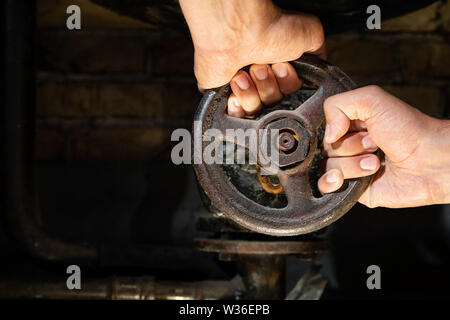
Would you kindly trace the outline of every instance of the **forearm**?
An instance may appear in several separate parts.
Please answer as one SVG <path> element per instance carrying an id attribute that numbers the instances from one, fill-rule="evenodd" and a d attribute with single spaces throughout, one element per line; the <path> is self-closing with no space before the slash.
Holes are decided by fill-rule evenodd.
<path id="1" fill-rule="evenodd" d="M 191 34 L 195 50 L 194 59 L 194 70 L 198 83 L 199 88 L 206 89 L 218 87 L 228 83 L 239 69 L 251 64 L 269 64 L 294 60 L 301 56 L 305 52 L 309 52 L 324 56 L 323 42 L 324 38 L 322 26 L 319 19 L 313 15 L 283 11 L 273 4 L 272 0 L 179 0 L 180 4 Z"/>
<path id="2" fill-rule="evenodd" d="M 229 49 L 239 41 L 239 37 L 237 33 L 245 32 L 250 28 L 256 28 L 260 25 L 255 19 L 262 21 L 269 15 L 280 15 L 279 11 L 274 9 L 273 1 L 267 0 L 200 0 L 180 0 L 180 5 L 192 35 L 194 45 L 198 48 L 209 47 L 211 43 L 215 43 L 216 47 L 225 50 Z M 226 39 L 230 39 L 229 43 Z"/>
<path id="3" fill-rule="evenodd" d="M 430 188 L 433 195 L 433 202 L 436 204 L 441 204 L 450 203 L 450 120 L 441 120 L 433 119 L 432 125 L 434 130 L 427 143 L 429 144 L 430 150 L 427 161 L 430 163 Z"/>

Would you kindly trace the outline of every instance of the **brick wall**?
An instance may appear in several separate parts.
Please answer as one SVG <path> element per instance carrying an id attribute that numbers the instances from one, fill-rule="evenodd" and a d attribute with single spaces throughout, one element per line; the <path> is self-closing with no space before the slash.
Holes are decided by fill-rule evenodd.
<path id="1" fill-rule="evenodd" d="M 381 30 L 375 31 L 369 30 L 342 34 L 329 37 L 327 41 L 329 56 L 329 60 L 341 68 L 360 85 L 371 84 L 376 84 L 426 113 L 436 117 L 450 117 L 450 97 L 448 93 L 450 88 L 450 1 L 438 1 L 420 10 L 383 22 Z"/>
<path id="2" fill-rule="evenodd" d="M 148 161 L 170 145 L 170 133 L 174 128 L 189 127 L 195 110 L 200 98 L 193 75 L 193 49 L 189 36 L 166 31 L 162 32 L 147 24 L 114 13 L 86 0 L 38 0 L 38 7 L 37 149 L 38 160 L 59 161 L 107 162 L 112 161 Z M 421 10 L 382 23 L 382 30 L 354 32 L 337 35 L 327 38 L 329 60 L 340 67 L 360 85 L 372 83 L 377 84 L 430 115 L 441 117 L 450 115 L 447 105 L 450 100 L 450 1 L 440 1 Z M 65 28 L 66 9 L 69 4 L 78 4 L 82 11 L 82 30 L 70 31 Z"/>

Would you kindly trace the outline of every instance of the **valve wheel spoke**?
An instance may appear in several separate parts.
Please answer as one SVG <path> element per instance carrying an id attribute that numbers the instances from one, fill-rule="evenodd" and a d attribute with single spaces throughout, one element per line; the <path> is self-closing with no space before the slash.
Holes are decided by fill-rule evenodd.
<path id="1" fill-rule="evenodd" d="M 298 172 L 292 175 L 288 175 L 281 171 L 278 174 L 279 180 L 283 187 L 288 203 L 288 208 L 297 208 L 298 211 L 306 211 L 313 205 L 311 201 L 314 199 L 307 172 Z"/>
<path id="2" fill-rule="evenodd" d="M 256 150 L 259 156 L 265 145 L 260 135 L 267 137 L 267 133 L 257 130 L 262 129 L 279 130 L 281 134 L 277 139 L 277 145 L 280 149 L 280 158 L 274 160 L 279 167 L 278 170 L 263 165 L 260 160 L 264 157 L 258 158 L 258 166 L 269 174 L 276 174 L 287 199 L 287 206 L 280 208 L 263 205 L 258 201 L 253 200 L 239 190 L 221 164 L 207 164 L 200 162 L 193 164 L 199 182 L 215 207 L 237 223 L 254 231 L 271 235 L 281 236 L 305 234 L 318 230 L 337 220 L 355 204 L 370 182 L 371 177 L 346 180 L 342 188 L 336 192 L 315 198 L 310 182 L 309 175 L 317 146 L 317 133 L 324 120 L 323 103 L 327 97 L 352 89 L 356 85 L 341 70 L 314 56 L 305 54 L 300 59 L 290 62 L 306 84 L 318 88 L 312 96 L 294 110 L 277 110 L 269 113 L 257 120 L 235 118 L 226 114 L 227 100 L 232 91 L 229 85 L 207 92 L 202 99 L 194 120 L 203 124 L 194 129 L 196 136 L 204 137 L 205 130 L 214 129 L 220 132 L 225 140 L 249 149 L 250 153 L 255 150 L 249 147 L 249 143 L 256 143 Z M 250 130 L 257 136 L 257 140 L 252 142 Z M 282 191 L 271 188 L 270 192 L 275 194 Z M 239 139 L 240 134 L 246 137 Z"/>
<path id="3" fill-rule="evenodd" d="M 323 86 L 320 86 L 315 93 L 293 111 L 293 113 L 297 115 L 303 119 L 307 125 L 309 125 L 311 130 L 316 131 L 324 121 L 324 117 L 323 104 L 326 98 L 324 94 L 324 90 Z"/>

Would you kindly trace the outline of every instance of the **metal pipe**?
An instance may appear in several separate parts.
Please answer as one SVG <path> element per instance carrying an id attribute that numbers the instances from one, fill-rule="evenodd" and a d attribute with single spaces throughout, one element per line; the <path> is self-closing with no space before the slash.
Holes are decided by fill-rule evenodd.
<path id="1" fill-rule="evenodd" d="M 35 110 L 35 67 L 34 63 L 35 1 L 25 0 L 7 0 L 2 2 L 3 8 L 3 33 L 4 49 L 3 64 L 4 70 L 2 74 L 4 78 L 3 93 L 3 150 L 4 158 L 2 179 L 4 183 L 3 191 L 5 220 L 13 237 L 27 253 L 34 257 L 50 261 L 61 260 L 94 260 L 97 256 L 97 250 L 86 246 L 71 244 L 47 234 L 42 228 L 40 220 L 39 202 L 36 189 L 34 156 Z"/>
<path id="2" fill-rule="evenodd" d="M 185 248 L 153 246 L 136 246 L 128 245 L 116 246 L 102 245 L 95 248 L 66 242 L 47 233 L 41 223 L 38 192 L 36 186 L 34 154 L 35 128 L 35 65 L 34 61 L 35 49 L 35 0 L 5 0 L 2 4 L 3 55 L 2 59 L 4 86 L 2 86 L 3 110 L 2 140 L 4 159 L 2 166 L 4 218 L 8 233 L 28 255 L 43 260 L 93 264 L 100 267 L 155 268 L 174 269 L 181 266 L 186 269 L 197 269 L 203 272 L 214 267 L 205 256 Z"/>
<path id="3" fill-rule="evenodd" d="M 10 280 L 6 282 L 0 282 L 0 298 L 17 299 L 90 299 L 113 300 L 201 300 L 236 299 L 244 289 L 242 281 L 240 277 L 236 277 L 229 281 L 209 281 L 187 282 L 177 282 L 155 281 L 153 277 L 113 277 L 109 278 L 83 282 L 81 289 L 68 290 L 65 282 L 34 282 L 16 281 Z"/>
<path id="4" fill-rule="evenodd" d="M 240 259 L 237 261 L 239 274 L 242 278 L 246 289 L 242 299 L 283 299 L 285 294 L 285 256 L 279 255 L 242 255 Z"/>

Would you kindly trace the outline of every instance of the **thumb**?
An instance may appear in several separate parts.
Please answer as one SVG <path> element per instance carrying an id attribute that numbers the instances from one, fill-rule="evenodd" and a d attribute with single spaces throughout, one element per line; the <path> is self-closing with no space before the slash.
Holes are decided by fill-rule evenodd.
<path id="1" fill-rule="evenodd" d="M 332 96 L 326 99 L 324 103 L 324 112 L 326 120 L 326 126 L 324 140 L 328 143 L 334 143 L 346 134 L 349 129 L 351 120 L 359 120 L 364 122 L 374 118 L 378 112 L 375 107 L 383 90 L 376 86 L 368 86 L 365 87 L 349 91 Z"/>
<path id="2" fill-rule="evenodd" d="M 359 120 L 365 123 L 368 132 L 375 143 L 378 146 L 394 161 L 399 161 L 421 140 L 420 133 L 422 131 L 416 129 L 423 127 L 421 120 L 425 117 L 421 112 L 395 97 L 389 94 L 378 86 L 372 85 L 335 95 L 326 99 L 324 103 L 324 111 L 327 124 L 326 126 L 324 140 L 328 143 L 334 143 L 346 134 L 349 129 L 351 120 Z"/>

